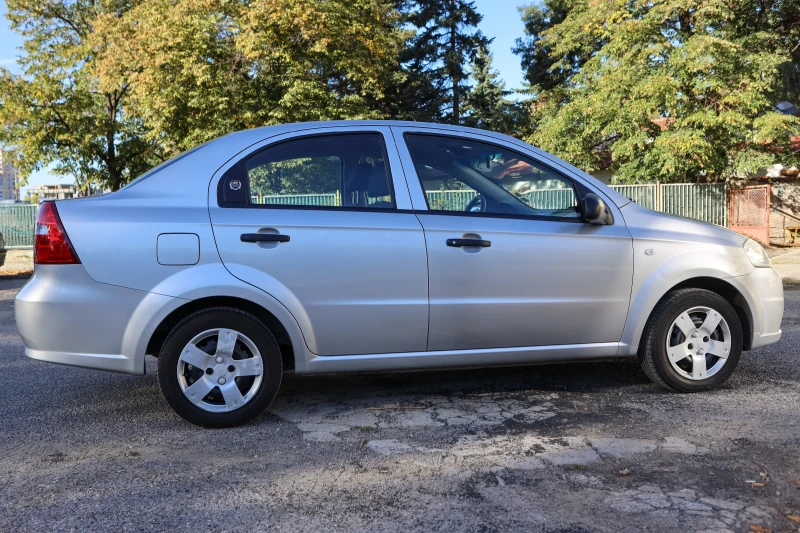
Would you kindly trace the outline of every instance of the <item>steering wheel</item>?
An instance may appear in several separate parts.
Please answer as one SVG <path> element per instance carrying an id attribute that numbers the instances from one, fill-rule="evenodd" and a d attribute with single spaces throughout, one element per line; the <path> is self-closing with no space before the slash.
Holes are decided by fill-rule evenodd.
<path id="1" fill-rule="evenodd" d="M 482 195 L 478 194 L 469 202 L 464 211 L 467 212 L 485 212 L 487 205 L 486 199 Z"/>

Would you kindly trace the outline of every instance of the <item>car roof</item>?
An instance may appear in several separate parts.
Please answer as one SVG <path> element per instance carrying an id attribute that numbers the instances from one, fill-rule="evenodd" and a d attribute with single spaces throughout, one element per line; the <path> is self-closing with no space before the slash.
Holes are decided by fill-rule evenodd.
<path id="1" fill-rule="evenodd" d="M 492 131 L 469 127 L 438 123 L 392 120 L 376 120 L 346 120 L 324 121 L 303 122 L 273 125 L 254 128 L 230 133 L 227 137 L 262 139 L 269 136 L 306 130 L 342 127 L 360 127 L 358 126 L 426 128 L 496 137 L 522 144 L 527 144 L 522 141 L 513 137 Z"/>

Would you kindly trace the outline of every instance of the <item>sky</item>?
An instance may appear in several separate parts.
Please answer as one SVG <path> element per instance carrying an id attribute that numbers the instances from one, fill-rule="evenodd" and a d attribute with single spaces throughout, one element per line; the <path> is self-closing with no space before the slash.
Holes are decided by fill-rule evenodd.
<path id="1" fill-rule="evenodd" d="M 522 72 L 518 56 L 511 52 L 515 39 L 523 35 L 524 26 L 520 18 L 517 8 L 520 5 L 531 3 L 532 0 L 474 0 L 477 9 L 484 17 L 479 27 L 486 37 L 493 38 L 491 49 L 494 56 L 494 68 L 505 82 L 508 89 L 522 88 Z M 21 38 L 10 30 L 8 21 L 5 16 L 7 11 L 5 0 L 0 0 L 0 66 L 15 71 L 15 59 L 20 53 L 18 49 L 22 43 Z M 46 168 L 28 177 L 28 185 L 22 188 L 20 196 L 24 197 L 26 188 L 45 184 L 74 183 L 73 179 L 51 174 Z"/>

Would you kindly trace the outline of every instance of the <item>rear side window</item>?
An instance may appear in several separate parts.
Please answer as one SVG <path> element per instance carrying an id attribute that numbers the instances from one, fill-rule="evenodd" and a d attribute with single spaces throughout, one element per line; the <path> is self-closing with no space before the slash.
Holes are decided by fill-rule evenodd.
<path id="1" fill-rule="evenodd" d="M 220 205 L 278 206 L 315 208 L 341 208 L 392 209 L 395 205 L 382 137 L 376 133 L 310 136 L 281 142 L 254 154 L 227 172 L 220 182 Z"/>

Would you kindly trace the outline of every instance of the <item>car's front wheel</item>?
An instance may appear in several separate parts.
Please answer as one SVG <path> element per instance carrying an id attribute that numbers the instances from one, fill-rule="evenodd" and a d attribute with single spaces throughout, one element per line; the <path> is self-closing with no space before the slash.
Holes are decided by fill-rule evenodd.
<path id="1" fill-rule="evenodd" d="M 658 305 L 647 323 L 640 348 L 639 357 L 643 370 L 653 382 L 666 388 L 683 392 L 697 392 L 716 388 L 730 376 L 737 366 L 742 350 L 742 328 L 738 316 L 729 302 L 717 294 L 703 289 L 689 288 L 672 291 Z"/>
<path id="2" fill-rule="evenodd" d="M 234 308 L 218 307 L 195 312 L 176 325 L 166 339 L 160 353 L 158 373 L 161 390 L 169 405 L 184 419 L 200 426 L 220 428 L 244 424 L 262 413 L 275 397 L 280 385 L 282 374 L 282 362 L 278 344 L 268 329 L 253 315 Z"/>

